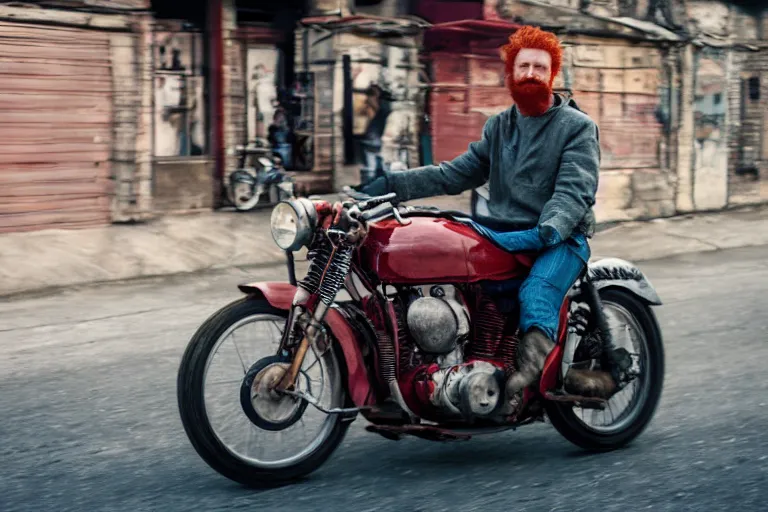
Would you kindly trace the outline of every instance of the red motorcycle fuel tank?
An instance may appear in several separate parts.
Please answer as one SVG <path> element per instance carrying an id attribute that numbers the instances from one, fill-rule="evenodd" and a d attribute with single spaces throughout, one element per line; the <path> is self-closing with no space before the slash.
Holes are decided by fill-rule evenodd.
<path id="1" fill-rule="evenodd" d="M 420 284 L 456 282 L 471 282 L 520 278 L 527 275 L 536 257 L 529 253 L 512 254 L 501 249 L 475 231 L 471 226 L 447 219 L 428 216 L 412 216 L 408 225 L 402 225 L 393 218 L 370 224 L 368 236 L 360 251 L 361 264 L 376 273 L 383 282 L 395 284 Z"/>

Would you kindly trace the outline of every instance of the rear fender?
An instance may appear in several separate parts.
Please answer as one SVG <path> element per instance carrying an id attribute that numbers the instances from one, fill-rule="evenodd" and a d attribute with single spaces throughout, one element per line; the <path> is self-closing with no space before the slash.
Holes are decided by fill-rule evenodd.
<path id="1" fill-rule="evenodd" d="M 326 314 L 324 321 L 339 344 L 343 353 L 347 370 L 347 390 L 352 400 L 357 407 L 370 405 L 373 394 L 370 383 L 368 371 L 365 365 L 357 334 L 351 326 L 338 310 L 331 307 Z M 239 285 L 240 291 L 250 296 L 264 299 L 274 308 L 286 311 L 290 311 L 297 288 L 289 283 L 279 282 L 258 282 Z"/>
<path id="2" fill-rule="evenodd" d="M 632 293 L 645 303 L 649 305 L 660 306 L 662 302 L 656 290 L 644 274 L 634 264 L 618 258 L 606 258 L 590 264 L 588 268 L 589 280 L 598 291 L 605 288 L 622 288 Z"/>

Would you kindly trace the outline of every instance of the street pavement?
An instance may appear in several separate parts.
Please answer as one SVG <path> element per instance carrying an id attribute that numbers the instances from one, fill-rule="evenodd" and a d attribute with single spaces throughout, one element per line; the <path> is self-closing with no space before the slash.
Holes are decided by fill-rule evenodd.
<path id="1" fill-rule="evenodd" d="M 477 437 L 466 443 L 442 444 L 415 439 L 392 442 L 363 430 L 365 420 L 357 419 L 337 453 L 317 472 L 296 485 L 264 491 L 248 490 L 216 474 L 197 456 L 183 432 L 176 405 L 176 373 L 183 349 L 198 326 L 214 311 L 239 296 L 235 284 L 256 279 L 286 279 L 284 269 L 224 270 L 200 274 L 91 286 L 52 294 L 18 297 L 0 303 L 0 511 L 188 511 L 192 510 L 321 511 L 496 511 L 725 510 L 754 511 L 767 509 L 768 475 L 768 371 L 768 329 L 765 294 L 768 289 L 768 245 L 682 255 L 641 264 L 666 303 L 657 312 L 665 335 L 667 374 L 662 403 L 649 429 L 627 449 L 603 455 L 587 455 L 566 441 L 548 424 L 538 424 L 513 432 Z"/>

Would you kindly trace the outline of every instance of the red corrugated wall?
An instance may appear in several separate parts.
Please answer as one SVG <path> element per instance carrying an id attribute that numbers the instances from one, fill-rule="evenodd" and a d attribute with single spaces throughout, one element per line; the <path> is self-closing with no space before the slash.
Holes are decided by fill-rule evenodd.
<path id="1" fill-rule="evenodd" d="M 110 193 L 111 187 L 109 163 L 112 134 L 112 87 L 108 33 L 81 29 L 0 22 L 0 233 L 55 228 L 89 227 L 108 224 L 110 220 Z"/>
<path id="2" fill-rule="evenodd" d="M 433 80 L 430 99 L 431 131 L 434 162 L 450 160 L 466 151 L 469 143 L 480 139 L 483 126 L 489 116 L 507 108 L 513 103 L 503 83 L 503 65 L 497 57 L 479 55 L 436 52 L 430 55 L 433 75 Z"/>

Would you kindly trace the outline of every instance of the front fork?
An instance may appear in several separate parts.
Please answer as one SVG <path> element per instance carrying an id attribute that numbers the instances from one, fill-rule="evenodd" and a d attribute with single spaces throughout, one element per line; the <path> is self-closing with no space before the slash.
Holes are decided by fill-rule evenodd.
<path id="1" fill-rule="evenodd" d="M 292 359 L 290 366 L 273 390 L 280 392 L 294 390 L 295 381 L 310 345 L 317 343 L 317 338 L 322 332 L 322 323 L 329 307 L 319 300 L 313 312 L 312 318 L 305 330 L 301 340 Z M 284 351 L 297 322 L 298 318 L 310 296 L 304 289 L 298 287 L 280 345 L 280 352 Z"/>
<path id="2" fill-rule="evenodd" d="M 299 371 L 310 346 L 318 346 L 319 337 L 323 336 L 324 332 L 322 325 L 327 312 L 343 284 L 350 269 L 353 247 L 332 243 L 321 253 L 325 256 L 312 261 L 308 274 L 297 289 L 281 343 L 280 350 L 285 350 L 304 307 L 313 314 L 307 325 L 303 326 L 303 336 L 293 356 L 289 369 L 275 387 L 275 391 L 292 391 Z M 296 281 L 294 264 L 292 253 L 288 258 L 289 277 L 292 281 Z M 319 347 L 324 351 L 326 347 Z"/>

